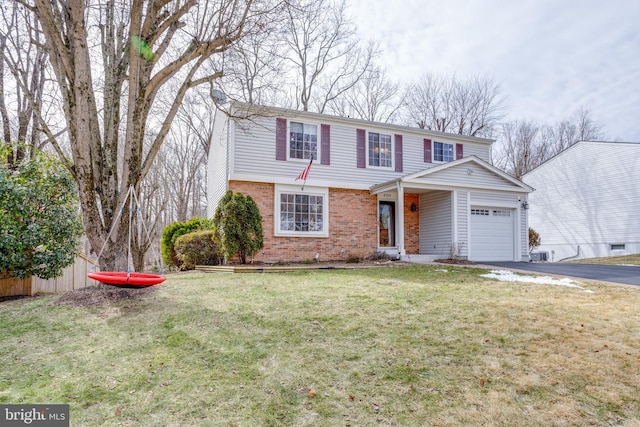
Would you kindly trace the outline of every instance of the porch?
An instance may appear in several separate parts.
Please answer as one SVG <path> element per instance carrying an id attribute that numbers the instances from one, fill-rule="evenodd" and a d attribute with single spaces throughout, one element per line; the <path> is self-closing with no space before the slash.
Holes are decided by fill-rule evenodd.
<path id="1" fill-rule="evenodd" d="M 467 259 L 475 261 L 520 261 L 528 258 L 526 197 L 531 188 L 480 159 L 471 157 L 441 165 L 392 181 L 373 186 L 369 191 L 378 198 L 378 250 L 405 261 L 425 262 L 440 259 Z"/>

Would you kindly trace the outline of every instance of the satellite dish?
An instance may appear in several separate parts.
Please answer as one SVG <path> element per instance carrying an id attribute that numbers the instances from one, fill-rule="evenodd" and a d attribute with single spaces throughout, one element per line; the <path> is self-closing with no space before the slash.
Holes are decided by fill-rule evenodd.
<path id="1" fill-rule="evenodd" d="M 226 103 L 227 101 L 226 95 L 221 90 L 217 89 L 212 89 L 211 92 L 211 96 L 213 100 L 216 104 L 222 105 Z"/>

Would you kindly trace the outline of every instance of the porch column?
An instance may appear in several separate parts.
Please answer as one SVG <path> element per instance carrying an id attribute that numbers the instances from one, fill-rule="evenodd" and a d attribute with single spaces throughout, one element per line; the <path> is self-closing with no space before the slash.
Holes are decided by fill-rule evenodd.
<path id="1" fill-rule="evenodd" d="M 397 239 L 399 255 L 401 257 L 406 255 L 405 249 L 404 228 L 404 190 L 401 182 L 397 182 L 397 198 L 398 196 L 397 212 L 398 234 Z"/>

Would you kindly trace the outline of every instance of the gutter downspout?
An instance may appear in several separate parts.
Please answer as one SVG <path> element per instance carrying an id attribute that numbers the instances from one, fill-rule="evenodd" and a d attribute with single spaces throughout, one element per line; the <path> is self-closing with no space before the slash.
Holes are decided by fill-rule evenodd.
<path id="1" fill-rule="evenodd" d="M 564 262 L 562 261 L 578 258 L 576 257 L 580 256 L 580 247 L 578 244 L 577 248 L 577 252 L 576 255 L 559 260 L 558 262 Z"/>

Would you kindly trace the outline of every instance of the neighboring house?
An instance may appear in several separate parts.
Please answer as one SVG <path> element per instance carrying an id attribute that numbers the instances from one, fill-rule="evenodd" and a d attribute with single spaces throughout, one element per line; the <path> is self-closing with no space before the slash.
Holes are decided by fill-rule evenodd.
<path id="1" fill-rule="evenodd" d="M 613 256 L 640 253 L 640 143 L 592 142 L 578 142 L 524 176 L 522 180 L 536 189 L 529 197 L 529 225 L 540 234 L 542 244 L 538 251 L 547 252 L 549 261 L 559 261 L 569 258 L 587 258 Z"/>
<path id="2" fill-rule="evenodd" d="M 491 165 L 491 140 L 437 132 L 408 127 L 292 110 L 235 104 L 232 110 L 233 117 L 251 115 L 250 119 L 229 119 L 219 114 L 214 124 L 216 139 L 212 142 L 209 157 L 208 183 L 209 217 L 213 216 L 218 203 L 227 189 L 253 196 L 263 217 L 264 249 L 255 259 L 261 261 L 298 261 L 312 259 L 318 254 L 320 260 L 341 260 L 383 252 L 408 260 L 430 260 L 453 257 L 477 261 L 500 260 L 528 260 L 527 212 L 522 208 L 532 188 Z M 314 158 L 306 184 L 296 178 Z"/>

